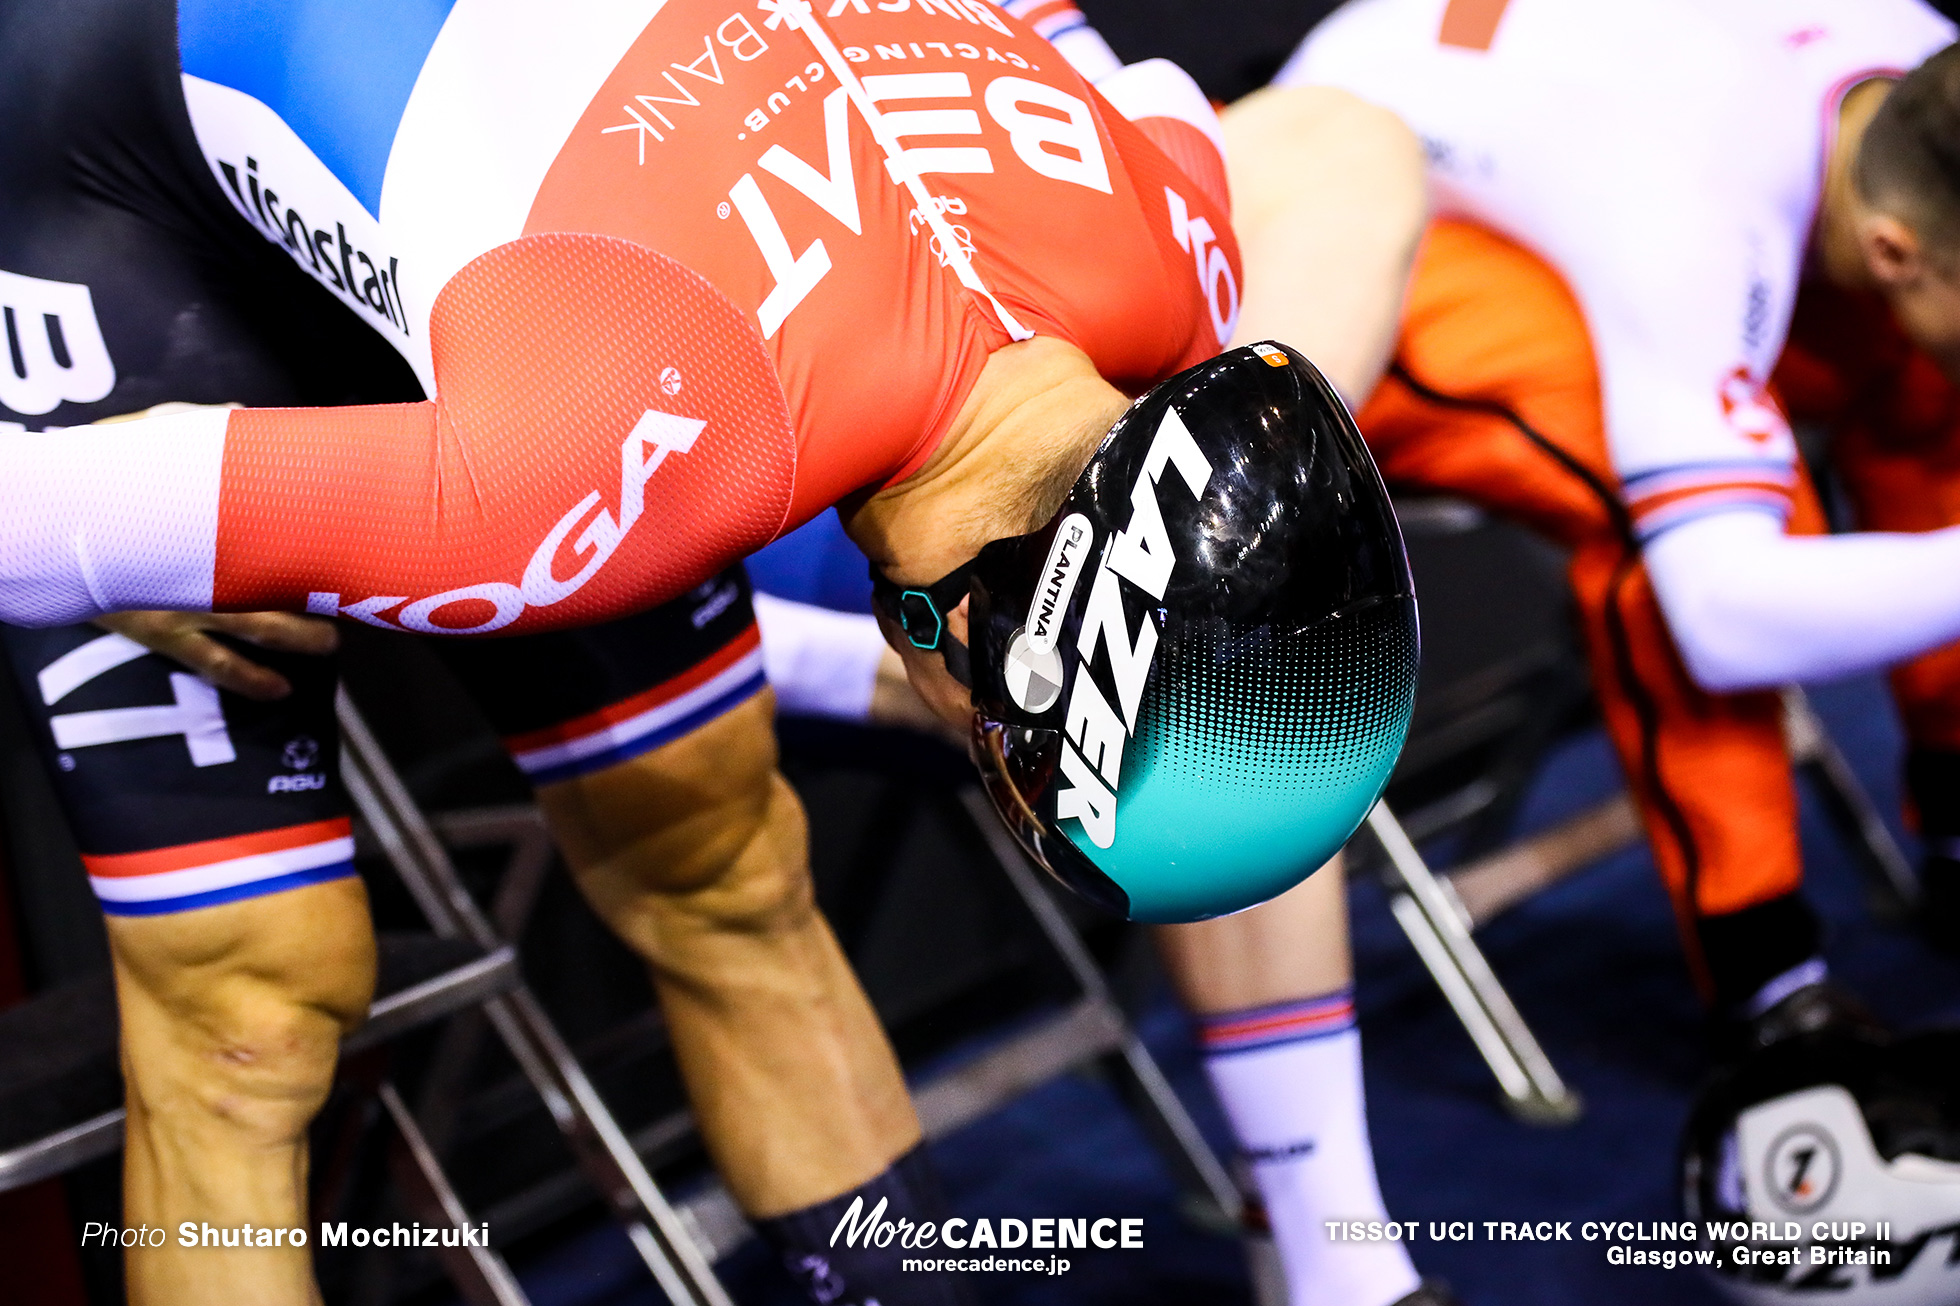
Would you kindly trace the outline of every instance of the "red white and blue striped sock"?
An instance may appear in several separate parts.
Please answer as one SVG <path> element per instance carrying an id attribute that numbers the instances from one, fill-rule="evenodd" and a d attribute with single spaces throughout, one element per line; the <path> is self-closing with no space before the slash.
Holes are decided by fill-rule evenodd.
<path id="1" fill-rule="evenodd" d="M 1257 1182 L 1287 1279 L 1289 1306 L 1388 1306 L 1420 1287 L 1420 1280 L 1401 1243 L 1329 1240 L 1328 1221 L 1381 1221 L 1386 1218 L 1368 1140 L 1358 1032 L 1349 988 L 1332 993 L 1280 1004 L 1200 1016 L 1200 1033 L 1207 1071 Z"/>

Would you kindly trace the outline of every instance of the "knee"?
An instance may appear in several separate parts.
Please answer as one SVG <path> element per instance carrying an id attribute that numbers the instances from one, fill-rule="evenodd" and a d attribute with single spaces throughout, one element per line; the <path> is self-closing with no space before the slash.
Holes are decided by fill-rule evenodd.
<path id="1" fill-rule="evenodd" d="M 116 949 L 125 1075 L 133 1116 L 193 1141 L 220 1138 L 257 1146 L 282 1146 L 298 1142 L 332 1086 L 341 1035 L 357 1025 L 367 1009 L 375 981 L 372 936 L 364 931 L 352 939 L 317 940 L 291 932 L 281 937 L 244 939 L 200 957 L 171 956 L 164 950 Z"/>
<path id="2" fill-rule="evenodd" d="M 1265 88 L 1241 99 L 1226 111 L 1222 121 L 1233 171 L 1234 209 L 1239 208 L 1240 179 L 1246 176 L 1255 204 L 1280 193 L 1256 176 L 1247 177 L 1246 162 L 1265 172 L 1295 170 L 1298 175 L 1321 179 L 1336 177 L 1342 188 L 1354 188 L 1356 200 L 1366 201 L 1383 234 L 1394 234 L 1412 248 L 1429 214 L 1426 156 L 1419 138 L 1396 114 L 1339 89 L 1318 86 Z"/>
<path id="3" fill-rule="evenodd" d="M 799 928 L 817 912 L 807 853 L 807 822 L 799 800 L 784 778 L 774 773 L 768 779 L 768 795 L 745 816 L 729 843 L 734 853 L 711 880 L 673 896 L 673 909 L 694 915 L 712 929 L 744 933 L 776 933 Z"/>
<path id="4" fill-rule="evenodd" d="M 623 935 L 669 946 L 696 935 L 776 935 L 801 929 L 817 913 L 807 857 L 807 829 L 801 805 L 787 782 L 773 771 L 757 780 L 755 792 L 697 813 L 680 829 L 648 830 L 646 838 L 601 865 L 587 868 L 579 876 L 582 887 L 610 924 Z"/>
<path id="5" fill-rule="evenodd" d="M 343 1010 L 274 986 L 232 979 L 158 1002 L 148 996 L 123 998 L 125 1069 L 131 1103 L 160 1125 L 199 1132 L 208 1127 L 255 1144 L 278 1146 L 297 1142 L 324 1101 L 333 1080 L 341 1034 L 350 1022 Z"/>
<path id="6" fill-rule="evenodd" d="M 283 995 L 269 995 L 227 1015 L 223 1023 L 205 1030 L 203 1090 L 194 1101 L 198 1112 L 233 1129 L 271 1144 L 298 1141 L 329 1092 L 337 1059 L 341 1022 L 326 1011 Z"/>
<path id="7" fill-rule="evenodd" d="M 582 892 L 613 929 L 658 963 L 660 951 L 689 936 L 774 934 L 799 928 L 816 914 L 807 861 L 807 829 L 800 801 L 777 769 L 771 700 L 763 694 L 648 754 L 588 776 L 540 790 L 540 799 Z"/>

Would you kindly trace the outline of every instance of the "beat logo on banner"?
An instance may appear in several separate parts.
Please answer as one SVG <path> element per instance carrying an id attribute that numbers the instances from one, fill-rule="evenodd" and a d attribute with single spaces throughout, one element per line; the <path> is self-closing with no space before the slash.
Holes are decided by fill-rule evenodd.
<path id="1" fill-rule="evenodd" d="M 1134 732 L 1144 689 L 1158 649 L 1159 631 L 1146 612 L 1132 637 L 1119 583 L 1126 581 L 1161 603 L 1176 561 L 1158 500 L 1166 470 L 1173 470 L 1194 499 L 1203 495 L 1213 470 L 1174 407 L 1161 420 L 1131 493 L 1132 511 L 1128 524 L 1107 540 L 1090 587 L 1075 648 L 1080 661 L 1064 714 L 1064 738 L 1060 769 L 1066 785 L 1056 796 L 1056 820 L 1075 818 L 1096 848 L 1110 849 L 1116 834 L 1116 797 L 1125 745 Z M 1058 647 L 1062 621 L 1095 546 L 1095 529 L 1086 516 L 1073 512 L 1061 521 L 1026 621 L 1010 643 L 1005 670 L 1008 690 L 1019 705 L 1030 712 L 1045 712 L 1060 696 L 1065 671 Z M 1093 672 L 1098 644 L 1105 649 L 1109 669 L 1107 694 Z"/>

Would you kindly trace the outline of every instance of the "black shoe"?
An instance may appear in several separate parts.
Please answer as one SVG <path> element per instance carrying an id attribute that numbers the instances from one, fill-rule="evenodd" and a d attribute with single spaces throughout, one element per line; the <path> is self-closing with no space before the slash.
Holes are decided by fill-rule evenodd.
<path id="1" fill-rule="evenodd" d="M 1952 954 L 1960 954 L 1960 860 L 1930 854 L 1921 862 L 1920 873 L 1921 894 L 1918 915 L 1923 935 L 1936 949 Z"/>
<path id="2" fill-rule="evenodd" d="M 1889 1033 L 1857 997 L 1828 978 L 1796 989 L 1760 1014 L 1737 1023 L 1734 1041 L 1737 1053 L 1754 1052 L 1795 1036 L 1826 1030 L 1877 1044 L 1889 1041 Z"/>
<path id="3" fill-rule="evenodd" d="M 1426 1280 L 1413 1292 L 1395 1302 L 1392 1306 L 1460 1306 L 1459 1300 L 1441 1280 Z"/>

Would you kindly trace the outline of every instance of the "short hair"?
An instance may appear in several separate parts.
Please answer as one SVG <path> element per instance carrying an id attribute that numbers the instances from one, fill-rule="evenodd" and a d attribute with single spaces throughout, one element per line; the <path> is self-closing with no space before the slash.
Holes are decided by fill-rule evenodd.
<path id="1" fill-rule="evenodd" d="M 1933 55 L 1899 82 L 1872 118 L 1860 143 L 1851 178 L 1861 198 L 1868 204 L 1886 209 L 1912 225 L 1922 240 L 1945 251 L 1960 248 L 1960 44 L 1954 44 Z"/>
<path id="2" fill-rule="evenodd" d="M 961 506 L 941 510 L 940 526 L 951 538 L 963 540 L 974 554 L 990 542 L 1027 535 L 1042 528 L 1056 516 L 1115 419 L 1100 412 L 1056 430 L 1030 447 L 1018 450 L 1014 457 L 990 461 L 985 493 Z"/>
<path id="3" fill-rule="evenodd" d="M 1002 521 L 1019 524 L 1018 534 L 1035 532 L 1054 518 L 1077 483 L 1086 465 L 1113 425 L 1115 420 L 1099 414 L 1077 423 L 1035 456 L 1023 462 L 1004 489 Z"/>

